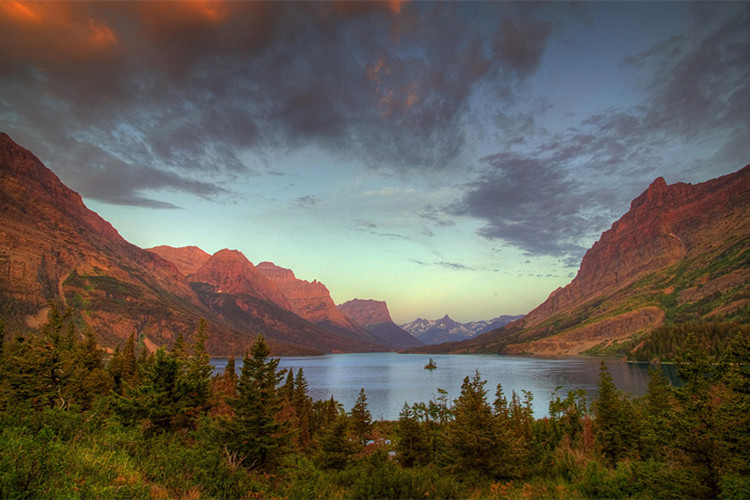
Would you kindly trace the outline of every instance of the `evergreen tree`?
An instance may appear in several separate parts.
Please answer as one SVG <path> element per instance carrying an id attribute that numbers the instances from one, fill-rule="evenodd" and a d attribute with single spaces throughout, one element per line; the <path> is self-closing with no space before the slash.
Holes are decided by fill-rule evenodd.
<path id="1" fill-rule="evenodd" d="M 178 427 L 193 428 L 196 424 L 198 416 L 207 412 L 211 406 L 211 392 L 210 388 L 213 369 L 210 363 L 210 357 L 207 352 L 206 345 L 208 338 L 205 319 L 201 318 L 194 342 L 191 346 L 192 354 L 188 353 L 187 346 L 182 345 L 182 351 L 175 354 L 179 368 L 179 390 L 181 394 L 181 410 L 176 422 Z"/>
<path id="2" fill-rule="evenodd" d="M 282 408 L 277 388 L 281 375 L 277 370 L 279 359 L 269 359 L 270 350 L 262 335 L 260 336 L 243 359 L 243 365 L 237 388 L 237 397 L 230 402 L 234 412 L 234 419 L 230 422 L 227 432 L 227 448 L 241 457 L 247 468 L 268 468 L 278 464 L 287 451 L 288 436 L 286 426 L 276 418 Z"/>
<path id="3" fill-rule="evenodd" d="M 634 415 L 631 406 L 625 397 L 617 388 L 604 361 L 601 361 L 597 397 L 592 406 L 595 418 L 594 423 L 594 432 L 602 452 L 606 459 L 612 464 L 616 464 L 618 460 L 626 456 L 630 450 L 637 450 L 637 432 L 633 427 Z"/>
<path id="4" fill-rule="evenodd" d="M 430 459 L 430 446 L 429 439 L 417 417 L 415 410 L 405 403 L 399 415 L 399 419 L 396 428 L 396 448 L 397 458 L 400 464 L 405 467 L 410 467 L 427 464 Z"/>
<path id="5" fill-rule="evenodd" d="M 477 371 L 472 378 L 466 377 L 462 384 L 459 398 L 455 400 L 453 410 L 454 420 L 448 424 L 446 433 L 447 461 L 452 470 L 457 472 L 474 471 L 490 474 L 494 471 L 496 465 L 497 449 L 493 412 L 486 400 L 485 382 Z"/>
<path id="6" fill-rule="evenodd" d="M 372 423 L 371 415 L 367 406 L 367 398 L 364 388 L 361 388 L 359 395 L 350 413 L 351 419 L 351 429 L 357 441 L 362 445 L 366 444 L 371 437 Z"/>
<path id="7" fill-rule="evenodd" d="M 497 384 L 496 397 L 493 405 L 494 409 L 494 422 L 497 458 L 496 466 L 494 472 L 497 476 L 508 477 L 516 477 L 520 476 L 523 464 L 528 454 L 527 443 L 530 438 L 533 417 L 531 413 L 530 400 L 527 407 L 522 406 L 516 392 L 513 392 L 510 405 L 504 395 L 501 385 Z"/>
<path id="8" fill-rule="evenodd" d="M 694 486 L 705 488 L 694 492 L 695 496 L 717 498 L 720 494 L 720 471 L 726 451 L 722 436 L 723 431 L 718 408 L 724 396 L 719 385 L 713 358 L 708 355 L 700 348 L 694 335 L 689 334 L 684 344 L 684 348 L 678 358 L 678 376 L 685 384 L 674 392 L 680 409 L 675 415 L 675 444 L 682 452 L 686 460 L 685 466 L 689 468 L 696 479 Z"/>
<path id="9" fill-rule="evenodd" d="M 280 393 L 281 398 L 285 401 L 291 403 L 294 395 L 294 373 L 292 368 L 286 369 L 287 375 L 286 380 L 284 384 L 281 388 Z"/>
<path id="10" fill-rule="evenodd" d="M 349 423 L 346 415 L 342 414 L 336 417 L 324 432 L 320 441 L 320 451 L 318 455 L 318 460 L 319 466 L 325 469 L 343 469 L 348 463 L 355 452 L 354 444 L 349 440 L 347 429 Z"/>
<path id="11" fill-rule="evenodd" d="M 649 366 L 649 381 L 643 409 L 644 414 L 643 447 L 643 456 L 662 460 L 667 455 L 667 451 L 673 444 L 675 431 L 673 427 L 674 415 L 674 405 L 672 391 L 667 378 L 663 373 L 660 365 L 655 368 Z"/>
<path id="12" fill-rule="evenodd" d="M 297 439 L 298 445 L 304 448 L 310 444 L 311 438 L 311 423 L 313 410 L 311 397 L 308 394 L 308 383 L 304 376 L 303 369 L 299 367 L 294 382 L 294 390 L 292 400 L 297 422 L 297 427 L 299 431 Z"/>

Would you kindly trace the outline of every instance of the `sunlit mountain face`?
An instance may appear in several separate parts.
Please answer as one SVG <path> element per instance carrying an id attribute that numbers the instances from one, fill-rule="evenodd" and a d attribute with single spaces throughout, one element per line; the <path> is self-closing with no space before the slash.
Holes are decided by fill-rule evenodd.
<path id="1" fill-rule="evenodd" d="M 750 113 L 750 47 L 747 42 L 750 11 L 746 3 L 633 2 L 553 3 L 495 2 L 9 2 L 0 2 L 0 122 L 5 133 L 30 150 L 128 241 L 141 248 L 196 246 L 211 255 L 224 248 L 237 249 L 253 263 L 268 261 L 293 271 L 299 280 L 324 282 L 335 305 L 359 297 L 387 301 L 395 324 L 448 315 L 461 323 L 527 313 L 573 279 L 584 253 L 658 175 L 675 182 L 699 183 L 738 170 L 749 161 L 746 120 Z"/>

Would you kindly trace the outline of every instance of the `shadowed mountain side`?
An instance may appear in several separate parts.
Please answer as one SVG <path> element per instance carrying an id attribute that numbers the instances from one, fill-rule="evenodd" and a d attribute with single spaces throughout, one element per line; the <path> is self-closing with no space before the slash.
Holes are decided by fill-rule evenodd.
<path id="1" fill-rule="evenodd" d="M 750 164 L 737 172 L 695 185 L 680 183 L 669 185 L 661 178 L 656 179 L 647 190 L 633 201 L 629 211 L 606 231 L 585 255 L 576 278 L 566 287 L 554 291 L 546 301 L 523 318 L 501 328 L 462 342 L 444 344 L 418 350 L 422 352 L 497 352 L 513 354 L 576 355 L 593 348 L 600 350 L 652 330 L 665 322 L 674 323 L 709 320 L 713 318 L 743 319 L 750 300 Z"/>
<path id="2" fill-rule="evenodd" d="M 357 323 L 361 325 L 382 343 L 394 349 L 401 349 L 423 345 L 421 341 L 394 323 L 391 318 L 386 303 L 382 301 L 354 299 L 337 306 L 340 311 Z"/>
<path id="3" fill-rule="evenodd" d="M 277 343 L 284 343 L 296 346 L 300 354 L 305 350 L 307 355 L 314 354 L 345 352 L 369 352 L 381 350 L 380 346 L 365 342 L 344 338 L 324 329 L 273 303 L 245 293 L 217 293 L 212 286 L 205 283 L 195 282 L 191 285 L 203 302 L 226 323 L 234 327 L 256 332 Z"/>

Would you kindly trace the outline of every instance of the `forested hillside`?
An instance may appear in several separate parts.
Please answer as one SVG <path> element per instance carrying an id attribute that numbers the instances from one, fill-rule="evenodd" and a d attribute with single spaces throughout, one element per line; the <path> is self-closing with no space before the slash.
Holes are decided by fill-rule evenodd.
<path id="1" fill-rule="evenodd" d="M 450 401 L 439 387 L 436 399 L 404 407 L 397 422 L 371 420 L 364 389 L 349 412 L 334 399 L 312 401 L 303 371 L 280 371 L 262 336 L 245 355 L 238 375 L 232 358 L 223 374 L 213 376 L 205 346 L 210 333 L 202 320 L 188 339 L 179 335 L 170 352 L 163 347 L 151 354 L 132 339 L 106 359 L 89 331 L 79 336 L 71 314 L 61 312 L 52 304 L 48 321 L 38 334 L 1 339 L 0 353 L 0 497 L 5 498 L 183 498 L 582 498 L 586 497 L 745 498 L 750 496 L 750 346 L 746 330 L 728 339 L 719 357 L 699 348 L 699 337 L 690 332 L 675 358 L 682 387 L 671 387 L 658 369 L 652 370 L 647 396 L 634 401 L 617 389 L 602 361 L 598 394 L 591 402 L 583 390 L 554 395 L 547 417 L 535 419 L 532 413 L 533 394 L 504 394 L 502 387 L 488 388 L 480 373 L 467 374 L 457 399 Z"/>

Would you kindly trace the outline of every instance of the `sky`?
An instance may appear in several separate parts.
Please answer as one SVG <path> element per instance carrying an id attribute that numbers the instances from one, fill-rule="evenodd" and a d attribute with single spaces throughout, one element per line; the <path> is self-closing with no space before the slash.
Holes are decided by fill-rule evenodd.
<path id="1" fill-rule="evenodd" d="M 750 162 L 750 2 L 331 2 L 158 1 L 154 2 L 0 2 L 0 7 L 0 123 L 2 131 L 30 150 L 130 242 L 141 247 L 196 245 L 210 253 L 226 248 L 240 250 L 253 263 L 268 261 L 293 270 L 299 279 L 323 281 L 337 304 L 354 298 L 385 300 L 396 323 L 449 316 L 463 322 L 527 313 L 573 279 L 585 252 L 629 207 L 630 202 L 659 175 L 669 182 L 700 182 L 736 171 Z"/>

